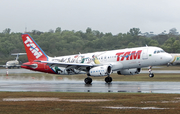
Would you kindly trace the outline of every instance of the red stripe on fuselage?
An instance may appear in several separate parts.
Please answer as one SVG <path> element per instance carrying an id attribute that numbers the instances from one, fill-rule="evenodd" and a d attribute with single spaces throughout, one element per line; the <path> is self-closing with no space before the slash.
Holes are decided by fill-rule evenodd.
<path id="1" fill-rule="evenodd" d="M 32 62 L 26 62 L 25 64 L 24 62 L 22 66 L 21 64 L 21 68 L 30 69 L 31 70 L 43 72 L 48 73 L 57 74 L 47 65 L 46 64 L 46 63 Z M 31 65 L 37 65 L 37 67 L 31 67 Z"/>

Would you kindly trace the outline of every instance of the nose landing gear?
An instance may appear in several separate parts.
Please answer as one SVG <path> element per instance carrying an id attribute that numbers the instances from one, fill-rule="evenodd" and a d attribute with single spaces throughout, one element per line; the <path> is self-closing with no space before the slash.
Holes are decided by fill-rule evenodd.
<path id="1" fill-rule="evenodd" d="M 154 77 L 154 74 L 153 73 L 149 73 L 149 77 L 152 78 Z"/>
<path id="2" fill-rule="evenodd" d="M 152 66 L 150 66 L 149 69 L 149 77 L 152 78 L 154 77 L 154 74 L 152 72 Z"/>

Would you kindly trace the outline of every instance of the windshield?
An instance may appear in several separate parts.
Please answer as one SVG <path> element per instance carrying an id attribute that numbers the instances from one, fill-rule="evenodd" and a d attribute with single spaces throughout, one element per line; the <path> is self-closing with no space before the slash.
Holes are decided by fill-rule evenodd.
<path id="1" fill-rule="evenodd" d="M 165 51 L 163 50 L 156 50 L 155 49 L 154 54 L 159 53 L 165 53 Z"/>

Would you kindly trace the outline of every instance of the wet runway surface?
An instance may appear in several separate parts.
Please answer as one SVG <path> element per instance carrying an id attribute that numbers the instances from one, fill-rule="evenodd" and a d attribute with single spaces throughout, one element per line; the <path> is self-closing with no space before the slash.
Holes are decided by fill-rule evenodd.
<path id="1" fill-rule="evenodd" d="M 7 70 L 9 74 L 13 74 L 16 73 L 14 74 L 21 73 L 40 73 L 42 72 L 28 70 L 26 69 L 7 69 L 9 70 L 4 69 L 0 69 L 0 73 L 5 74 L 6 74 Z M 151 72 L 156 73 L 179 73 L 180 75 L 180 70 L 154 70 Z M 148 70 L 143 70 L 139 73 L 149 73 Z M 114 73 L 116 73 L 115 71 Z"/>
<path id="2" fill-rule="evenodd" d="M 0 91 L 6 91 L 17 92 L 21 91 L 25 92 L 29 91 L 36 92 L 123 92 L 138 93 L 136 92 L 145 93 L 180 93 L 180 83 L 178 82 L 132 82 L 124 82 L 119 81 L 115 82 L 115 81 L 110 84 L 106 84 L 105 82 L 101 81 L 95 81 L 90 85 L 88 85 L 84 84 L 83 80 L 81 81 L 69 80 L 66 80 L 62 81 L 0 81 Z"/>
<path id="3" fill-rule="evenodd" d="M 138 93 L 176 93 L 180 94 L 180 82 L 145 82 L 125 81 L 114 81 L 110 84 L 107 84 L 103 81 L 99 81 L 93 80 L 93 84 L 89 85 L 84 84 L 84 80 L 68 80 L 70 79 L 56 80 L 55 78 L 51 80 L 47 80 L 43 79 L 39 80 L 35 80 L 31 78 L 27 79 L 13 79 L 15 80 L 6 79 L 6 76 L 0 76 L 0 91 L 18 92 L 22 91 L 25 92 L 29 91 L 34 92 L 119 92 Z M 39 73 L 23 69 L 8 69 L 11 71 L 7 71 L 13 74 L 14 73 Z M 1 69 L 0 72 L 2 73 L 6 73 L 6 69 Z M 178 73 L 178 72 L 173 71 L 169 71 L 169 72 Z M 161 72 L 166 73 L 163 71 L 156 71 L 157 74 L 157 72 Z"/>

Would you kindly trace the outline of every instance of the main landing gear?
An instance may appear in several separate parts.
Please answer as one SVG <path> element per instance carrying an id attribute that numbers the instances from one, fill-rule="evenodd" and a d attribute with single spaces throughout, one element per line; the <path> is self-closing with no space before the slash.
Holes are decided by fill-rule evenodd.
<path id="1" fill-rule="evenodd" d="M 85 84 L 91 84 L 92 80 L 92 78 L 88 77 L 84 79 Z"/>
<path id="2" fill-rule="evenodd" d="M 112 77 L 111 77 L 108 75 L 105 79 L 106 84 L 107 83 L 111 83 L 112 81 Z"/>
<path id="3" fill-rule="evenodd" d="M 92 82 L 92 77 L 91 79 L 88 75 L 88 77 L 84 79 L 85 84 L 91 84 Z M 112 77 L 111 77 L 108 75 L 105 79 L 106 84 L 107 83 L 111 83 L 112 81 Z"/>

